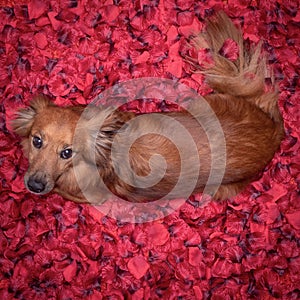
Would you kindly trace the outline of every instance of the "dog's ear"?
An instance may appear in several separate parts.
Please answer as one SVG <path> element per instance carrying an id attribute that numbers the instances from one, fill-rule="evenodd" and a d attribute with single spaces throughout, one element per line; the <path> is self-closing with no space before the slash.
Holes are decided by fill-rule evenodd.
<path id="1" fill-rule="evenodd" d="M 85 136 L 85 140 L 84 147 L 85 147 L 84 154 L 87 157 L 94 157 L 95 154 L 99 156 L 106 157 L 107 152 L 110 148 L 114 137 L 120 130 L 125 130 L 127 121 L 128 121 L 134 117 L 134 114 L 130 112 L 123 112 L 117 109 L 112 108 L 108 108 L 104 109 L 100 107 L 88 107 L 84 112 L 81 118 L 80 122 L 79 131 L 77 133 L 79 137 Z"/>
<path id="2" fill-rule="evenodd" d="M 20 109 L 17 113 L 17 114 L 16 118 L 12 121 L 12 125 L 11 123 L 13 129 L 19 136 L 23 137 L 27 137 L 29 134 L 34 121 L 34 119 L 37 113 L 46 108 L 47 106 L 52 105 L 49 99 L 44 96 L 36 96 L 31 102 L 29 107 Z"/>
<path id="3" fill-rule="evenodd" d="M 104 121 L 100 129 L 100 134 L 106 135 L 110 135 L 118 132 L 119 131 L 124 129 L 127 122 L 134 117 L 134 114 L 130 112 L 124 112 L 117 109 L 107 109 L 105 112 L 106 116 Z"/>

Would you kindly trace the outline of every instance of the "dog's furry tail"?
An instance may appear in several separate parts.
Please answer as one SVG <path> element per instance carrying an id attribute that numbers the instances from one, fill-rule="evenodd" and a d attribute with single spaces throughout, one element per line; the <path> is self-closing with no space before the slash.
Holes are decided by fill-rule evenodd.
<path id="1" fill-rule="evenodd" d="M 254 47 L 247 47 L 244 42 L 242 33 L 240 28 L 236 27 L 226 14 L 222 11 L 217 13 L 206 21 L 206 28 L 205 32 L 200 34 L 193 39 L 193 46 L 198 50 L 202 48 L 209 48 L 213 63 L 202 66 L 189 60 L 195 68 L 194 72 L 199 72 L 205 75 L 207 82 L 215 92 L 243 98 L 257 106 L 270 116 L 276 122 L 281 122 L 281 118 L 277 103 L 278 93 L 275 86 L 273 76 L 267 66 L 266 61 L 266 57 L 262 52 L 262 44 L 260 43 Z M 236 48 L 236 56 L 231 57 L 222 52 L 226 42 L 232 43 Z M 265 78 L 271 78 L 272 85 L 270 92 L 265 92 Z"/>
<path id="2" fill-rule="evenodd" d="M 196 49 L 205 48 L 209 48 L 214 64 L 203 68 L 196 66 L 196 70 L 204 74 L 208 83 L 216 92 L 230 94 L 234 96 L 247 97 L 254 97 L 264 92 L 264 83 L 267 71 L 266 64 L 266 60 L 261 50 L 261 43 L 251 49 L 246 49 L 241 30 L 236 27 L 224 12 L 219 12 L 206 21 L 206 31 L 197 36 L 193 40 L 193 44 Z M 226 42 L 230 42 L 236 45 L 237 57 L 226 57 L 222 51 Z"/>

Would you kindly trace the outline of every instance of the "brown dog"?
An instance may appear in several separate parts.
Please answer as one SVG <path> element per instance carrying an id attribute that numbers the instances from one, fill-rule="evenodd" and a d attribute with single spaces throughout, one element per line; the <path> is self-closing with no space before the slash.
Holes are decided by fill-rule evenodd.
<path id="1" fill-rule="evenodd" d="M 25 184 L 28 190 L 37 194 L 45 194 L 53 190 L 72 201 L 82 202 L 101 203 L 109 196 L 109 192 L 129 201 L 149 201 L 164 198 L 180 198 L 201 192 L 211 193 L 217 200 L 233 196 L 243 189 L 251 180 L 255 179 L 270 161 L 278 148 L 283 136 L 283 128 L 281 116 L 278 109 L 276 92 L 264 92 L 266 65 L 259 46 L 251 50 L 244 49 L 242 35 L 223 12 L 207 21 L 206 32 L 194 42 L 196 47 L 209 47 L 214 64 L 209 68 L 202 70 L 196 61 L 189 59 L 195 70 L 203 73 L 206 77 L 208 84 L 214 89 L 214 93 L 206 97 L 204 101 L 194 102 L 185 110 L 178 112 L 138 115 L 109 108 L 93 107 L 58 107 L 44 97 L 37 97 L 28 109 L 22 109 L 13 123 L 14 131 L 24 138 L 23 144 L 29 160 L 29 169 L 25 176 Z M 227 39 L 235 40 L 239 49 L 239 58 L 231 61 L 218 53 Z"/>

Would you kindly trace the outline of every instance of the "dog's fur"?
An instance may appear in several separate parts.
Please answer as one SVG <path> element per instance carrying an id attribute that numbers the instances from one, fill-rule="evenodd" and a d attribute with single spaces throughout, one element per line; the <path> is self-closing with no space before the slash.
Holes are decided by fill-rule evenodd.
<path id="1" fill-rule="evenodd" d="M 23 139 L 23 144 L 29 160 L 29 168 L 25 176 L 25 186 L 34 193 L 44 194 L 53 190 L 72 201 L 100 203 L 108 197 L 105 187 L 119 197 L 132 201 L 152 201 L 163 197 L 172 198 L 186 197 L 190 194 L 202 192 L 209 176 L 212 166 L 212 155 L 217 155 L 213 167 L 215 171 L 222 171 L 222 161 L 221 140 L 215 124 L 210 122 L 210 111 L 199 102 L 191 105 L 187 111 L 152 114 L 137 116 L 133 113 L 96 107 L 88 108 L 85 112 L 83 107 L 57 107 L 46 98 L 41 96 L 34 99 L 29 108 L 20 110 L 13 124 L 14 129 Z M 220 188 L 217 181 L 212 181 L 208 190 L 216 188 L 215 199 L 222 199 L 236 195 L 250 182 L 255 179 L 270 161 L 278 148 L 283 137 L 283 126 L 277 103 L 277 91 L 265 92 L 264 87 L 266 64 L 259 45 L 253 49 L 245 49 L 241 31 L 237 29 L 224 13 L 219 13 L 207 21 L 206 32 L 194 40 L 194 48 L 209 47 L 214 65 L 203 69 L 191 58 L 187 58 L 196 71 L 204 74 L 209 85 L 214 89 L 214 93 L 204 98 L 218 117 L 224 133 L 226 144 L 226 165 L 225 172 Z M 239 48 L 239 58 L 234 61 L 227 59 L 219 53 L 222 46 L 229 39 L 235 40 Z M 60 152 L 67 148 L 72 148 L 74 155 L 69 159 L 61 159 Z M 35 135 L 44 140 L 41 148 L 33 147 L 32 140 Z M 187 131 L 187 135 L 174 129 L 172 120 L 180 123 Z M 142 187 L 141 182 L 149 175 L 155 175 L 148 180 L 154 180 L 151 187 Z M 209 125 L 205 130 L 198 123 L 198 119 Z M 135 136 L 139 138 L 130 146 L 129 139 Z M 195 187 L 190 191 L 189 182 L 195 182 Z M 177 180 L 184 181 L 180 187 L 176 188 Z M 125 163 L 126 148 L 128 152 L 128 164 Z M 180 144 L 174 145 L 170 140 L 176 140 Z M 32 183 L 41 187 L 40 189 L 33 188 Z M 112 151 L 115 162 L 111 161 Z M 151 133 L 139 136 L 146 131 Z M 200 171 L 197 167 L 200 158 Z M 188 132 L 195 144 L 188 137 Z M 183 169 L 182 164 L 188 165 Z"/>

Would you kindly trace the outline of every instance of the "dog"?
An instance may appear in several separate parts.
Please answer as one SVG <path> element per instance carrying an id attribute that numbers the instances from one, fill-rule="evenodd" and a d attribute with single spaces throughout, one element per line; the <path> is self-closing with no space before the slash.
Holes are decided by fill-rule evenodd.
<path id="1" fill-rule="evenodd" d="M 232 197 L 239 193 L 252 181 L 257 179 L 277 151 L 284 136 L 283 123 L 277 103 L 278 94 L 274 82 L 271 91 L 265 91 L 265 82 L 267 69 L 265 56 L 262 52 L 260 44 L 251 48 L 246 47 L 241 32 L 222 11 L 207 20 L 205 32 L 193 38 L 193 48 L 208 48 L 213 63 L 203 68 L 192 57 L 185 57 L 195 72 L 201 72 L 214 92 L 204 97 L 204 101 L 195 101 L 186 109 L 172 112 L 141 114 L 96 106 L 86 107 L 78 106 L 58 107 L 44 96 L 38 96 L 31 102 L 30 107 L 21 109 L 12 124 L 14 131 L 23 138 L 24 151 L 29 161 L 29 167 L 24 179 L 26 188 L 34 194 L 43 195 L 53 191 L 68 199 L 78 202 L 101 203 L 113 195 L 129 201 L 140 202 L 187 197 L 192 194 L 207 192 L 215 199 L 224 199 Z M 227 40 L 233 41 L 238 47 L 239 56 L 235 59 L 229 59 L 219 53 L 222 47 Z M 174 130 L 174 123 L 181 125 L 182 130 Z M 210 176 L 213 172 L 223 176 Z M 217 122 L 211 121 L 216 116 Z"/>

